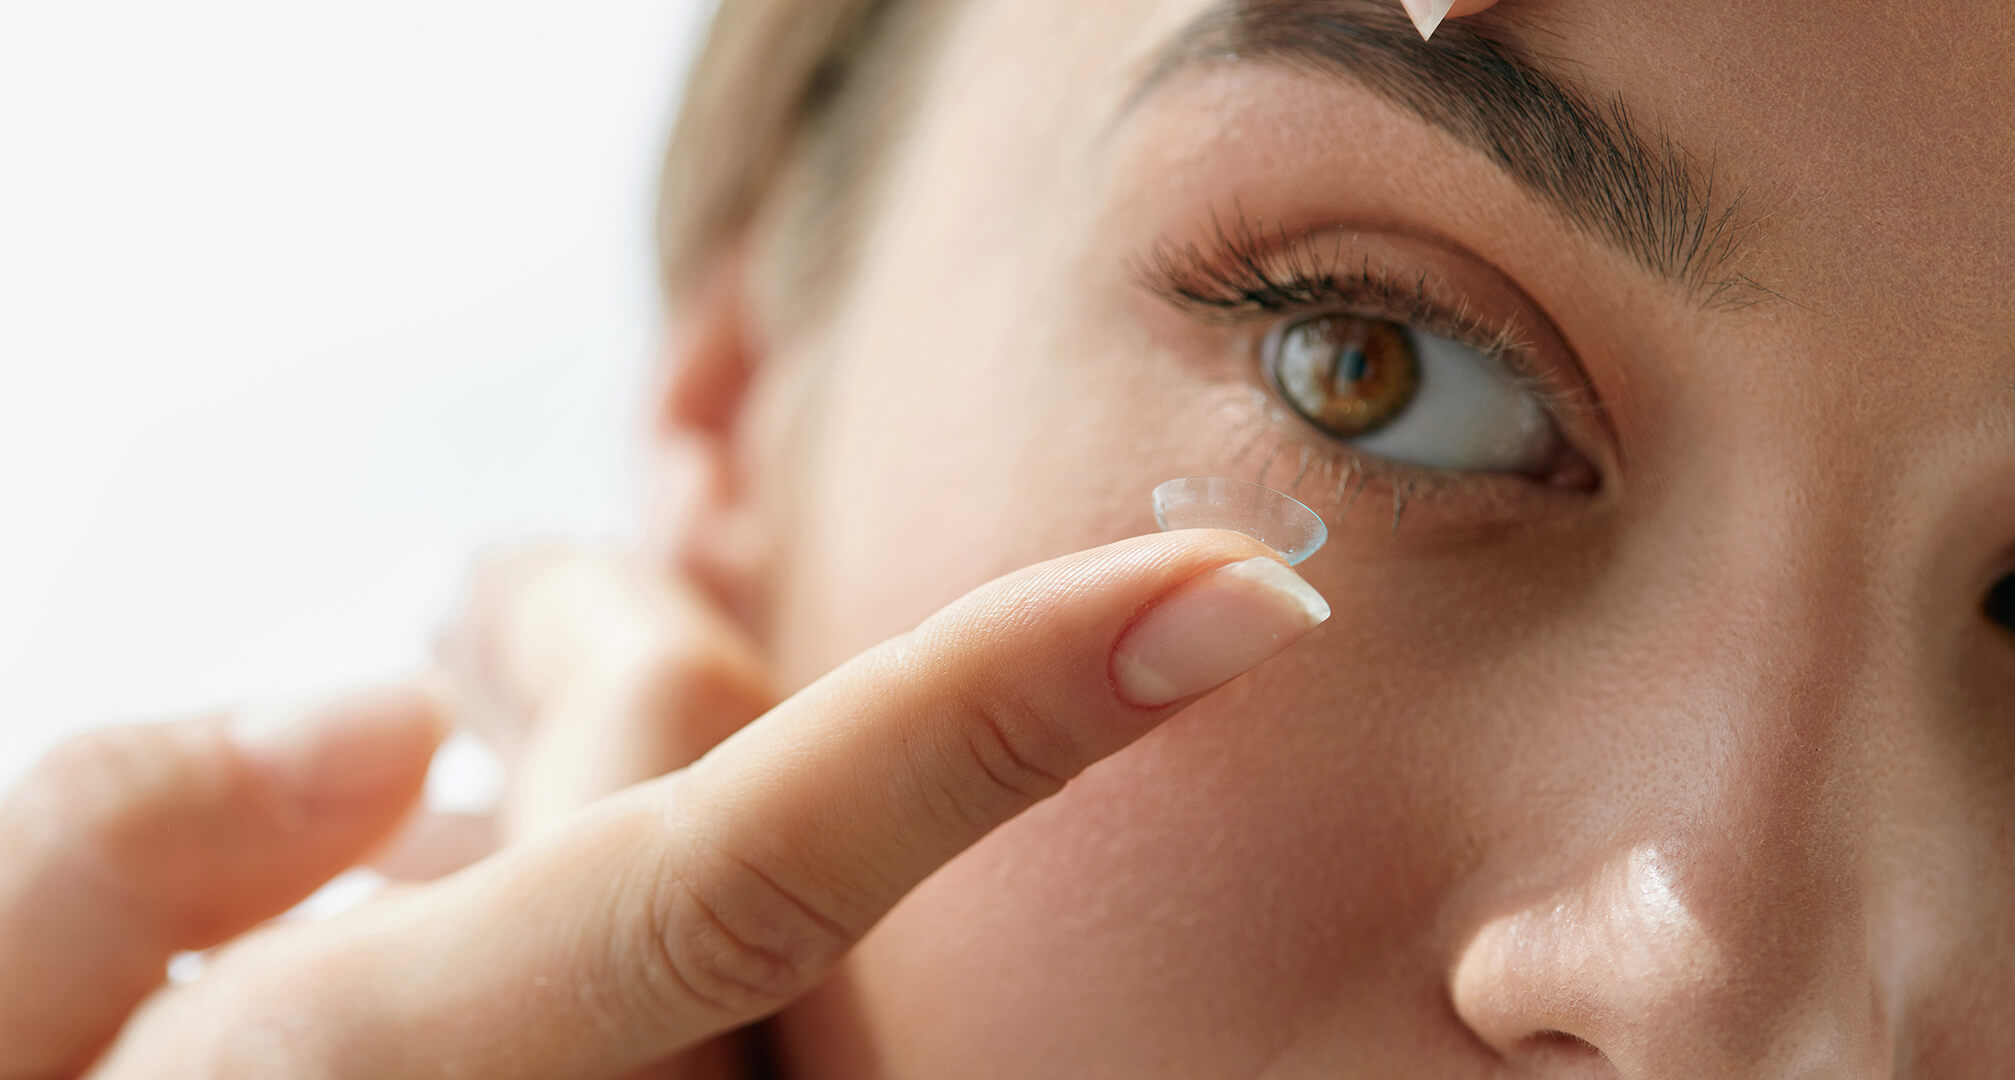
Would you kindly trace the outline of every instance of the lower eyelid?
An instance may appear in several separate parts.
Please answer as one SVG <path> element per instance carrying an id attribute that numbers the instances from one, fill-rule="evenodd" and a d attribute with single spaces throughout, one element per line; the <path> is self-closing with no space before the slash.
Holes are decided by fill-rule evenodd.
<path id="1" fill-rule="evenodd" d="M 1418 527 L 1465 532 L 1489 529 L 1586 501 L 1582 493 L 1553 489 L 1514 474 L 1427 469 L 1383 459 L 1327 437 L 1277 403 L 1263 386 L 1255 385 L 1226 407 L 1239 409 L 1244 415 L 1227 442 L 1227 456 L 1217 465 L 1217 472 L 1274 487 L 1310 505 L 1339 536 L 1361 528 L 1399 533 L 1404 522 L 1428 518 Z"/>

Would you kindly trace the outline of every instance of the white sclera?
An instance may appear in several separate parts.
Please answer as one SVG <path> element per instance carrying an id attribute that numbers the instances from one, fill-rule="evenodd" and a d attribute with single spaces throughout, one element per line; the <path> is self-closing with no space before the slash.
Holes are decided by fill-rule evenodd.
<path id="1" fill-rule="evenodd" d="M 1273 547 L 1291 565 L 1304 561 L 1327 541 L 1327 529 L 1317 513 L 1292 497 L 1263 485 L 1222 477 L 1191 477 L 1168 480 L 1157 486 L 1152 493 L 1155 518 L 1161 529 L 1218 528 L 1241 532 Z"/>

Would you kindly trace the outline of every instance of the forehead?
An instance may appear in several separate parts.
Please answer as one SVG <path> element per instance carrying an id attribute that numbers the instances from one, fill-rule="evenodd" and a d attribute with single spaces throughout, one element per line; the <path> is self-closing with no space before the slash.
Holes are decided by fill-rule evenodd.
<path id="1" fill-rule="evenodd" d="M 1865 320 L 1904 320 L 1945 327 L 1961 347 L 2005 361 L 2015 308 L 2004 300 L 2015 262 L 2015 27 L 1997 6 L 1887 2 L 1761 5 L 1735 0 L 1690 0 L 1686 3 L 1619 3 L 1614 0 L 1528 0 L 1467 22 L 1596 100 L 1622 100 L 1633 115 L 1710 169 L 1723 189 L 1740 195 L 1747 222 L 1744 272 L 1835 328 Z M 1071 147 L 1119 109 L 1161 48 L 1203 13 L 1240 6 L 1208 0 L 1114 0 L 1093 6 L 1064 0 L 978 0 L 961 18 L 963 37 L 975 46 L 960 61 L 994 64 L 1015 76 L 1003 84 L 1016 119 L 1001 135 Z M 1288 0 L 1303 7 L 1322 7 L 1320 0 Z"/>
<path id="2" fill-rule="evenodd" d="M 1560 57 L 1566 70 L 1598 94 L 1619 96 L 1697 156 L 1712 160 L 1741 193 L 1755 215 L 1756 276 L 1781 284 L 1787 296 L 1836 321 L 1877 314 L 1945 325 L 1982 343 L 2005 340 L 2013 323 L 2002 285 L 2015 262 L 2015 24 L 1999 6 L 1879 2 L 1781 5 L 1722 0 L 1681 3 L 1617 3 L 1600 0 L 1542 0 L 1516 7 L 1491 29 L 1535 55 Z"/>

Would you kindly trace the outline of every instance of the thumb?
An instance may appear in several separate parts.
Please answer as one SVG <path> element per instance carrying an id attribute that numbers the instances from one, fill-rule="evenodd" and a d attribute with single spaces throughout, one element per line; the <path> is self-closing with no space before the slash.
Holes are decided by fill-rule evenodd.
<path id="1" fill-rule="evenodd" d="M 271 711 L 115 728 L 84 735 L 53 750 L 0 806 L 0 1006 L 0 1040 L 11 1075 L 59 1075 L 79 1069 L 115 1033 L 133 1007 L 158 986 L 173 952 L 213 945 L 287 909 L 356 860 L 396 825 L 418 796 L 443 726 L 430 700 L 412 687 L 345 699 L 295 716 Z"/>

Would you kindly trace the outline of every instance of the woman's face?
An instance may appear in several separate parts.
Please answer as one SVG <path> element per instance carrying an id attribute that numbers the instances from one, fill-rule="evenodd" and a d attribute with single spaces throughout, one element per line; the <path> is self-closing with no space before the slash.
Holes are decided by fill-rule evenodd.
<path id="1" fill-rule="evenodd" d="M 1152 530 L 1149 490 L 1185 474 L 1264 478 L 1323 513 L 1333 539 L 1300 569 L 1334 606 L 1331 622 L 993 835 L 925 883 L 779 1028 L 796 1076 L 1494 1076 L 1711 1076 L 1983 1075 L 2015 1051 L 2015 639 L 1982 604 L 2015 559 L 2015 106 L 2015 25 L 1997 4 L 1530 1 L 1451 27 L 1421 48 L 1393 0 L 974 0 L 943 24 L 913 121 L 895 141 L 839 313 L 764 362 L 743 444 L 779 543 L 763 576 L 765 632 L 787 685 L 799 685 L 989 578 L 1045 558 Z M 1502 44 L 1528 71 L 1486 63 L 1470 29 Z"/>

